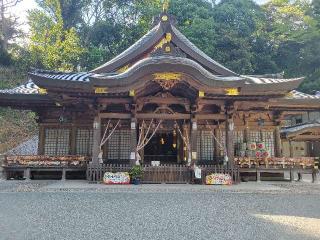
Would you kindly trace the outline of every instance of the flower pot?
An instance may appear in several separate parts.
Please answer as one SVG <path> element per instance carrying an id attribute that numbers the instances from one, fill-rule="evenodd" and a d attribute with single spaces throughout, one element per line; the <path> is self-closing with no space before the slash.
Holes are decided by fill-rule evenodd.
<path id="1" fill-rule="evenodd" d="M 134 178 L 133 180 L 133 184 L 136 185 L 140 185 L 140 180 L 141 182 L 140 178 Z"/>

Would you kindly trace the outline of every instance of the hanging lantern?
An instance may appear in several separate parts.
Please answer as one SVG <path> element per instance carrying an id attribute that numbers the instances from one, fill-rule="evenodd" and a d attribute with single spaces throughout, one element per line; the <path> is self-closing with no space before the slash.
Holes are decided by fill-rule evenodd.
<path id="1" fill-rule="evenodd" d="M 174 149 L 177 147 L 177 135 L 175 130 L 173 130 L 173 145 L 172 145 Z"/>
<path id="2" fill-rule="evenodd" d="M 93 127 L 94 129 L 98 129 L 100 125 L 99 122 L 95 121 L 94 122 Z"/>
<path id="3" fill-rule="evenodd" d="M 230 121 L 228 127 L 230 131 L 233 131 L 234 129 L 234 122 L 232 121 Z"/>
<path id="4" fill-rule="evenodd" d="M 258 125 L 259 127 L 263 127 L 265 122 L 264 123 L 264 119 L 260 118 L 258 120 Z"/>
<path id="5" fill-rule="evenodd" d="M 64 116 L 62 114 L 59 118 L 59 122 L 62 123 L 64 123 L 66 120 Z"/>

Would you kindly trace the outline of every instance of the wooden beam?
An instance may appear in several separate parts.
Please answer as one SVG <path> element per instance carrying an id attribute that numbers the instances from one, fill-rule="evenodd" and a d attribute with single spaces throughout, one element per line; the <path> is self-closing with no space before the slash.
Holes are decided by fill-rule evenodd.
<path id="1" fill-rule="evenodd" d="M 291 139 L 294 141 L 320 141 L 320 135 L 298 135 L 298 136 L 290 138 Z"/>
<path id="2" fill-rule="evenodd" d="M 223 106 L 225 105 L 225 101 L 223 100 L 206 99 L 201 98 L 197 98 L 196 102 L 197 104 L 212 105 Z"/>
<path id="3" fill-rule="evenodd" d="M 195 116 L 197 120 L 224 120 L 226 119 L 226 115 L 224 114 L 198 114 Z"/>
<path id="4" fill-rule="evenodd" d="M 142 97 L 137 100 L 138 103 L 142 103 L 145 104 L 149 103 L 164 104 L 168 104 L 166 105 L 173 104 L 179 104 L 181 105 L 190 104 L 190 100 L 189 100 L 185 98 L 167 97 L 166 98 L 162 97 Z"/>
<path id="5" fill-rule="evenodd" d="M 137 119 L 154 119 L 171 120 L 177 120 L 190 119 L 191 117 L 191 115 L 189 114 L 182 114 L 178 113 L 170 114 L 166 114 L 146 113 L 138 113 L 136 116 Z"/>
<path id="6" fill-rule="evenodd" d="M 114 119 L 131 119 L 131 113 L 101 113 L 100 116 L 101 118 Z"/>
<path id="7" fill-rule="evenodd" d="M 96 101 L 100 104 L 125 104 L 132 103 L 132 99 L 130 98 L 100 98 Z"/>

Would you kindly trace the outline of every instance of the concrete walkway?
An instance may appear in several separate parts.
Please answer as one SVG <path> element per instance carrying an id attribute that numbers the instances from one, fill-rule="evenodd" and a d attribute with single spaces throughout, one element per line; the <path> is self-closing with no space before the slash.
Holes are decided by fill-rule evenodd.
<path id="1" fill-rule="evenodd" d="M 97 190 L 112 191 L 123 192 L 132 191 L 153 192 L 151 191 L 160 192 L 166 192 L 177 191 L 181 192 L 204 191 L 206 192 L 211 191 L 268 191 L 278 191 L 282 190 L 286 191 L 286 189 L 273 185 L 269 182 L 248 182 L 235 185 L 227 186 L 223 186 L 217 185 L 213 186 L 203 185 L 181 184 L 142 184 L 137 186 L 135 185 L 116 185 L 94 184 L 90 184 L 85 181 L 74 181 L 70 180 L 68 181 L 60 181 L 54 182 L 42 188 L 42 190 L 60 190 L 64 189 L 75 190 L 82 190 L 80 189 L 89 190 Z"/>

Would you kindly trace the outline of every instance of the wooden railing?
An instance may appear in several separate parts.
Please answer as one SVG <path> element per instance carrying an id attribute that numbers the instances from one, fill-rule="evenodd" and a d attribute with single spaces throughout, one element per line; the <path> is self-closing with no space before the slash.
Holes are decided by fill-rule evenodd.
<path id="1" fill-rule="evenodd" d="M 90 182 L 101 182 L 103 181 L 103 177 L 105 172 L 129 172 L 131 168 L 131 166 L 127 164 L 101 164 L 97 165 L 89 164 L 87 167 L 87 180 Z"/>
<path id="2" fill-rule="evenodd" d="M 144 171 L 142 181 L 142 183 L 189 183 L 191 179 L 192 173 L 191 169 L 188 167 L 184 165 L 179 165 L 163 164 L 165 165 L 156 166 L 144 165 L 143 167 Z"/>
<path id="3" fill-rule="evenodd" d="M 157 166 L 143 165 L 143 176 L 141 180 L 142 183 L 191 183 L 195 182 L 192 168 L 188 167 L 189 166 L 174 164 L 176 165 L 168 164 Z M 129 172 L 131 168 L 131 165 L 115 164 L 107 164 L 93 165 L 89 164 L 87 168 L 87 180 L 90 182 L 100 182 L 103 180 L 103 176 L 105 172 Z M 202 170 L 202 178 L 201 182 L 204 184 L 206 175 L 214 173 L 219 173 L 230 174 L 232 178 L 234 183 L 240 183 L 239 169 L 237 166 L 225 165 L 201 165 L 199 166 Z"/>
<path id="4" fill-rule="evenodd" d="M 230 165 L 232 164 L 228 163 L 225 165 L 199 165 L 198 168 L 199 166 L 202 170 L 202 181 L 203 185 L 205 182 L 205 178 L 207 175 L 215 173 L 228 174 L 230 175 L 234 183 L 240 183 L 240 174 L 239 167 L 235 165 Z"/>

